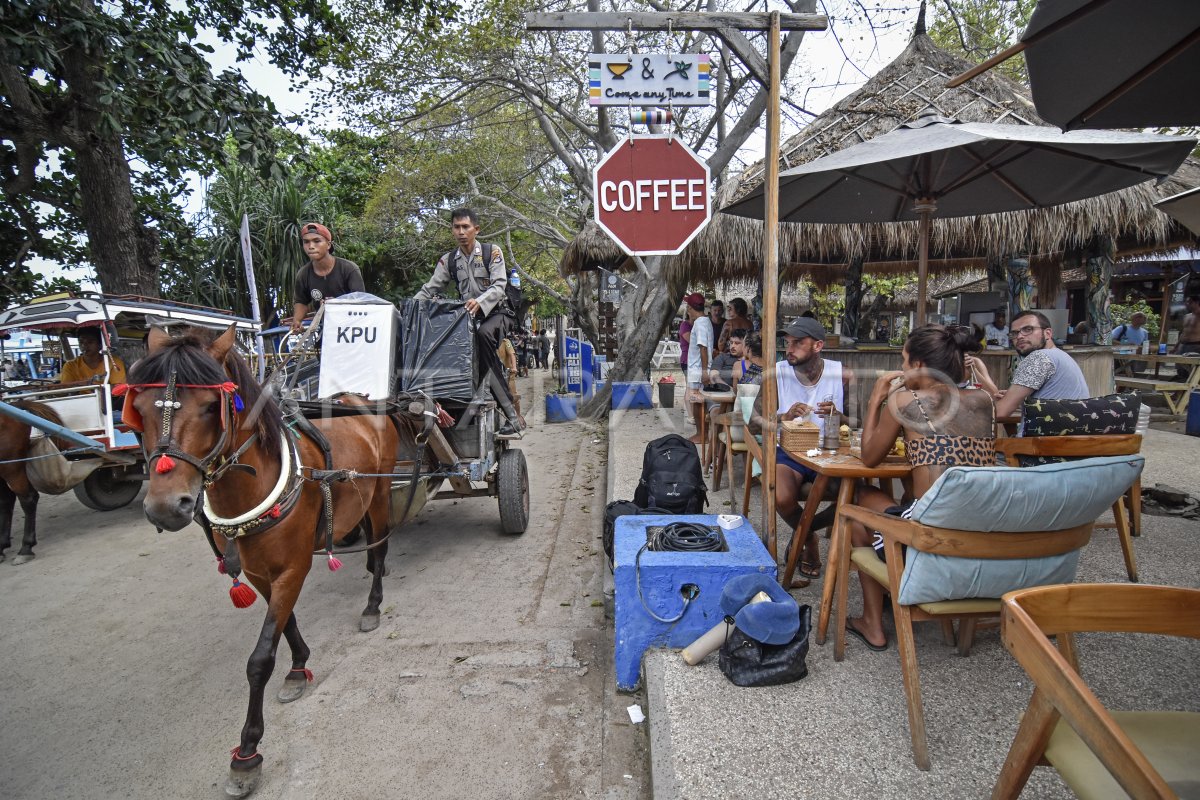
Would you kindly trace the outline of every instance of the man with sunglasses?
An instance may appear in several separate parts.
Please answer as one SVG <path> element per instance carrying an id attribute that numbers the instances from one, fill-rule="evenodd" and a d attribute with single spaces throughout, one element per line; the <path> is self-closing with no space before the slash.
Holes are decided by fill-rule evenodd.
<path id="1" fill-rule="evenodd" d="M 1085 379 L 1077 363 L 1063 351 L 1055 346 L 1049 318 L 1039 312 L 1027 311 L 1015 317 L 1008 332 L 1009 342 L 1022 358 L 1014 372 L 1009 390 L 998 390 L 981 359 L 969 355 L 966 366 L 974 371 L 981 387 L 996 398 L 995 413 L 997 417 L 1009 417 L 1018 412 L 1026 398 L 1043 399 L 1084 399 L 1092 396 Z"/>

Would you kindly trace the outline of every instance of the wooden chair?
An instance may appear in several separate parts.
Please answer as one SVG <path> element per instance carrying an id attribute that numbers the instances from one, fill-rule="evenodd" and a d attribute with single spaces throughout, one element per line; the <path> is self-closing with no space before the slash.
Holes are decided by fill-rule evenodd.
<path id="1" fill-rule="evenodd" d="M 1200 759 L 1196 750 L 1200 737 L 1200 713 L 1163 711 L 1109 712 L 1081 678 L 1073 634 L 1084 632 L 1144 633 L 1200 639 L 1200 590 L 1169 587 L 1102 584 L 1076 584 L 1040 587 L 1012 592 L 1003 596 L 1002 642 L 1033 680 L 1034 692 L 992 793 L 993 800 L 1016 800 L 1036 765 L 1045 764 L 1055 767 L 1064 781 L 1079 798 L 1113 797 L 1168 798 L 1195 796 L 1200 785 Z M 1048 637 L 1057 639 L 1057 650 Z"/>
<path id="2" fill-rule="evenodd" d="M 1090 435 L 1027 437 L 996 439 L 995 452 L 1004 454 L 1007 463 L 1014 466 L 1019 463 L 1018 456 L 1029 456 L 1075 458 L 1099 456 L 1132 455 L 1140 452 L 1142 437 L 1136 434 L 1121 434 L 1117 435 Z M 1129 580 L 1134 583 L 1138 581 L 1136 557 L 1132 548 L 1131 530 L 1133 519 L 1132 502 L 1128 509 L 1124 500 L 1136 494 L 1136 503 L 1140 508 L 1140 477 L 1125 496 L 1117 499 L 1112 508 L 1114 523 L 1097 523 L 1096 528 L 1115 527 L 1118 533 Z"/>
<path id="3" fill-rule="evenodd" d="M 838 613 L 835 631 L 835 660 L 844 653 L 847 613 L 847 586 L 850 563 L 885 587 L 891 596 L 901 668 L 907 703 L 910 734 L 915 762 L 920 769 L 929 770 L 930 764 L 912 622 L 934 620 L 944 623 L 954 619 L 969 620 L 1000 615 L 1000 598 L 979 598 L 904 605 L 899 603 L 901 578 L 906 564 L 901 545 L 931 554 L 965 558 L 992 559 L 1021 559 L 1060 555 L 1083 547 L 1090 539 L 1094 522 L 1058 531 L 1026 532 L 976 532 L 926 526 L 913 521 L 878 513 L 861 506 L 847 505 L 837 509 L 841 524 L 836 526 L 834 547 L 838 573 L 836 601 Z M 886 561 L 881 561 L 872 547 L 850 548 L 846 520 L 856 521 L 883 535 Z"/>
<path id="4" fill-rule="evenodd" d="M 751 487 L 752 482 L 757 479 L 753 474 L 753 465 L 756 461 L 760 466 L 764 464 L 762 442 L 758 436 L 751 434 L 743 437 L 743 443 L 746 448 L 747 454 L 744 473 L 743 487 L 742 516 L 748 515 Z M 749 434 L 749 428 L 745 429 Z"/>
<path id="5" fill-rule="evenodd" d="M 718 443 L 713 470 L 713 487 L 714 491 L 719 489 L 724 466 L 728 465 L 729 478 L 730 508 L 736 507 L 736 490 L 734 480 L 734 460 L 737 454 L 747 455 L 748 448 L 745 442 L 745 426 L 740 412 L 733 411 L 716 415 L 714 422 L 716 426 Z M 744 460 L 746 470 L 750 471 L 750 463 L 747 456 Z"/>

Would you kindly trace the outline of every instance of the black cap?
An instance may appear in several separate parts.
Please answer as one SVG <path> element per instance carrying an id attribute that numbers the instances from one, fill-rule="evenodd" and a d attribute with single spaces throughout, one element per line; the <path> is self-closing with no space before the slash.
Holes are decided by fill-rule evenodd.
<path id="1" fill-rule="evenodd" d="M 826 329 L 815 319 L 807 317 L 798 318 L 785 328 L 781 328 L 780 332 L 789 336 L 799 339 L 808 337 L 817 340 L 824 340 L 826 336 Z"/>

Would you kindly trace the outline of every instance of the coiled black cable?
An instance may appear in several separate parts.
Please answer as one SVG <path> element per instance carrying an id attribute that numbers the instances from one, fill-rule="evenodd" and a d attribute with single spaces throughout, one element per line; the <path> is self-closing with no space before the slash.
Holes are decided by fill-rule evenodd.
<path id="1" fill-rule="evenodd" d="M 651 610 L 644 599 L 640 577 L 640 560 L 643 553 L 648 549 L 653 552 L 716 552 L 724 549 L 724 541 L 719 531 L 702 524 L 685 522 L 675 522 L 668 524 L 651 534 L 646 544 L 640 548 L 635 559 L 635 580 L 639 599 L 644 609 L 653 619 L 662 623 L 673 624 L 681 619 L 697 593 L 693 587 L 692 592 L 683 594 L 683 607 L 676 616 L 669 618 L 660 617 Z"/>

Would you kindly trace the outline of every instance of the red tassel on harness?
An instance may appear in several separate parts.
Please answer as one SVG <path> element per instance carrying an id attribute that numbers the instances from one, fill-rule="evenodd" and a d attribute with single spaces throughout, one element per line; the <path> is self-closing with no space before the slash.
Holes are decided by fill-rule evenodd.
<path id="1" fill-rule="evenodd" d="M 328 566 L 330 571 L 336 571 L 342 567 L 342 562 L 337 557 L 333 555 L 331 551 L 327 551 L 328 561 Z"/>
<path id="2" fill-rule="evenodd" d="M 247 585 L 242 583 L 235 578 L 229 593 L 234 606 L 238 608 L 247 608 L 255 602 L 257 596 L 253 589 Z"/>
<path id="3" fill-rule="evenodd" d="M 164 474 L 170 472 L 176 465 L 175 461 L 166 455 L 161 456 L 156 465 L 155 469 L 158 474 Z"/>
<path id="4" fill-rule="evenodd" d="M 219 574 L 226 574 L 226 569 L 225 560 L 223 556 L 217 556 L 217 570 Z"/>

